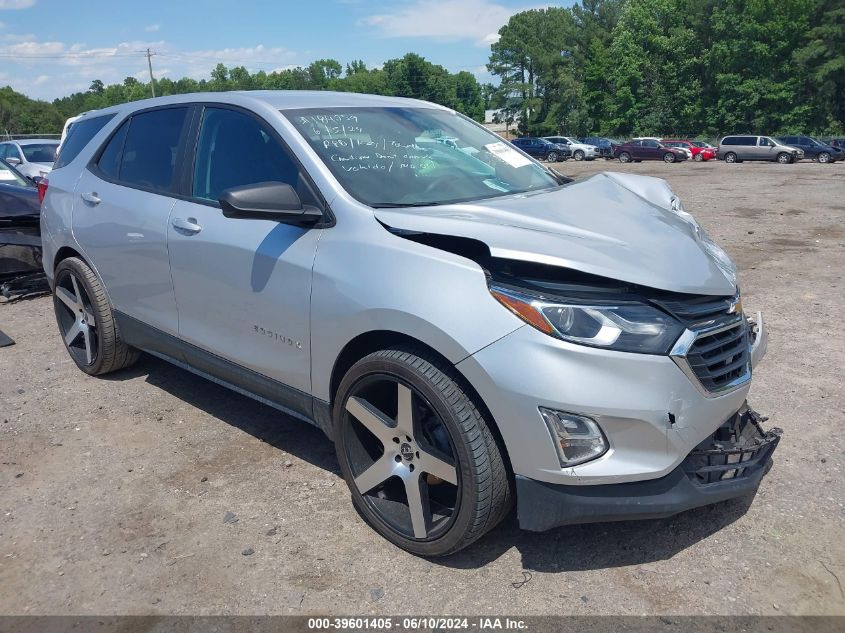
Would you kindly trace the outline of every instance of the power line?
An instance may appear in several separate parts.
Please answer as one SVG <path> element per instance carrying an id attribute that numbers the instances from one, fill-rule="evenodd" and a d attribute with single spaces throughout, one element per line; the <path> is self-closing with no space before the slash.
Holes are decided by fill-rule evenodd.
<path id="1" fill-rule="evenodd" d="M 45 54 L 26 54 L 0 53 L 0 58 L 4 58 L 21 60 L 34 59 L 109 59 L 115 57 L 136 57 L 136 53 L 118 53 L 96 52 L 88 53 Z"/>

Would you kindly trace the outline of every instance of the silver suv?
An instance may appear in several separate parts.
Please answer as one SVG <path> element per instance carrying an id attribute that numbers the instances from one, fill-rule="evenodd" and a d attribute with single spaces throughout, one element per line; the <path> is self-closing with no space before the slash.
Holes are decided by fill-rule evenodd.
<path id="1" fill-rule="evenodd" d="M 745 161 L 767 161 L 785 164 L 792 163 L 803 159 L 805 153 L 798 148 L 785 145 L 769 136 L 738 135 L 725 137 L 720 141 L 717 151 L 717 159 L 723 160 L 728 163 L 737 163 Z"/>
<path id="2" fill-rule="evenodd" d="M 756 491 L 779 439 L 746 404 L 753 369 L 766 349 L 763 320 L 749 321 L 742 311 L 733 264 L 690 216 L 663 180 L 609 172 L 571 183 L 472 121 L 444 107 L 413 100 L 329 92 L 230 92 L 166 97 L 89 112 L 74 124 L 50 176 L 42 211 L 45 269 L 52 283 L 57 323 L 69 354 L 81 370 L 95 376 L 129 366 L 143 350 L 316 425 L 332 439 L 355 506 L 374 529 L 397 545 L 419 555 L 445 555 L 467 546 L 502 520 L 516 502 L 521 527 L 537 531 L 572 523 L 664 516 Z"/>

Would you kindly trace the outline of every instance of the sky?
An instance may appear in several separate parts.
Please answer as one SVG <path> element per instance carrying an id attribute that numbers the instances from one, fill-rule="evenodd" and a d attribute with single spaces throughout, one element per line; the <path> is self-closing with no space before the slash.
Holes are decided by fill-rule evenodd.
<path id="1" fill-rule="evenodd" d="M 216 63 L 269 71 L 304 65 L 321 58 L 335 58 L 343 64 L 360 58 L 370 67 L 379 67 L 384 61 L 413 51 L 453 72 L 467 70 L 483 81 L 494 81 L 485 69 L 491 43 L 496 41 L 499 28 L 516 12 L 542 5 L 530 0 L 138 0 L 0 0 L 0 86 L 8 85 L 30 97 L 49 100 L 87 89 L 94 79 L 117 84 L 129 75 L 148 82 L 146 49 L 151 48 L 154 76 L 207 78 Z"/>

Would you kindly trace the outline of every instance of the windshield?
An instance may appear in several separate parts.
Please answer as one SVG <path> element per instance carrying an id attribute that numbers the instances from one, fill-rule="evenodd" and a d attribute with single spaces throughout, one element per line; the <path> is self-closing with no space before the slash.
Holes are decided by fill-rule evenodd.
<path id="1" fill-rule="evenodd" d="M 42 163 L 53 163 L 55 160 L 58 143 L 52 144 L 43 143 L 45 144 L 32 144 L 20 145 L 27 162 Z"/>
<path id="2" fill-rule="evenodd" d="M 360 201 L 374 207 L 426 206 L 475 200 L 554 187 L 561 184 L 552 174 L 496 135 L 452 112 L 431 108 L 329 108 L 282 111 L 331 171 L 347 192 Z"/>
<path id="3" fill-rule="evenodd" d="M 15 172 L 4 162 L 0 160 L 0 184 L 13 184 L 21 186 L 30 186 L 30 183 Z"/>

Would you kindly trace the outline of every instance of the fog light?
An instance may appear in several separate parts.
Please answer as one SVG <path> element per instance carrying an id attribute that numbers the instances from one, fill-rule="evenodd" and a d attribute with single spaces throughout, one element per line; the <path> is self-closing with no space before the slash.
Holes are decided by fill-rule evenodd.
<path id="1" fill-rule="evenodd" d="M 557 450 L 561 465 L 565 467 L 577 465 L 596 458 L 604 454 L 608 448 L 608 444 L 598 424 L 592 419 L 587 417 L 539 407 L 539 411 L 549 429 Z"/>

